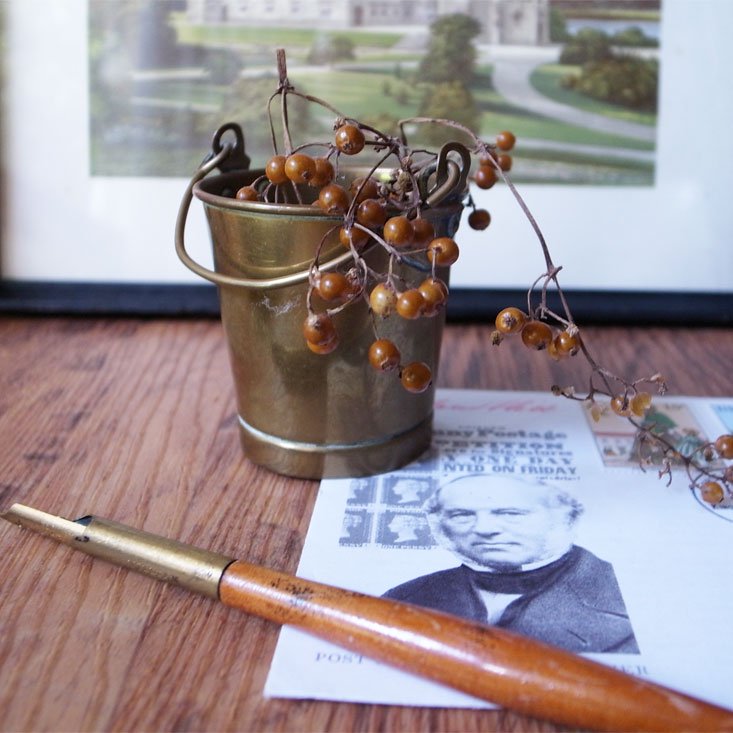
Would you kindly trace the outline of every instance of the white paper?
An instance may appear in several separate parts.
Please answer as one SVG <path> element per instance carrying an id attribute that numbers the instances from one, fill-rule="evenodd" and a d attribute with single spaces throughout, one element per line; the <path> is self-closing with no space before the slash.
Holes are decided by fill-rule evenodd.
<path id="1" fill-rule="evenodd" d="M 584 510 L 575 526 L 574 544 L 611 564 L 640 653 L 588 653 L 588 657 L 725 706 L 733 707 L 730 673 L 733 656 L 733 637 L 728 631 L 733 612 L 733 583 L 729 565 L 733 550 L 733 504 L 711 508 L 690 488 L 684 474 L 677 471 L 671 486 L 658 478 L 656 467 L 641 471 L 626 420 L 611 415 L 594 424 L 581 403 L 542 393 L 441 390 L 437 394 L 433 448 L 430 453 L 402 470 L 370 478 L 322 481 L 298 571 L 302 577 L 375 595 L 423 575 L 462 564 L 454 553 L 434 543 L 421 507 L 428 492 L 460 475 L 477 474 L 489 482 L 513 477 L 557 487 L 579 500 Z M 447 707 L 487 707 L 487 703 L 393 669 L 286 627 L 282 629 L 265 690 L 266 696 Z M 733 399 L 656 397 L 654 407 L 669 420 L 670 436 L 691 445 L 733 430 Z"/>

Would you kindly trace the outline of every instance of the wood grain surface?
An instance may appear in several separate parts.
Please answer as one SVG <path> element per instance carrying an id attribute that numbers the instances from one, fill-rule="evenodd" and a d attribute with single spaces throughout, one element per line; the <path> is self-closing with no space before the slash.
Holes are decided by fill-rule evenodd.
<path id="1" fill-rule="evenodd" d="M 281 477 L 249 464 L 240 452 L 228 359 L 221 326 L 214 320 L 121 320 L 42 318 L 0 318 L 0 508 L 16 501 L 71 518 L 92 512 L 136 527 L 287 572 L 295 572 L 318 483 Z M 559 727 L 504 711 L 453 710 L 265 699 L 261 694 L 279 629 L 274 625 L 194 595 L 96 561 L 46 539 L 3 523 L 0 533 L 0 731 L 556 731 Z M 583 331 L 597 356 L 610 368 L 637 376 L 662 370 L 675 394 L 732 395 L 733 331 L 728 329 L 605 328 Z M 586 378 L 580 359 L 559 365 L 510 341 L 492 348 L 487 327 L 452 325 L 446 331 L 438 386 L 495 389 L 546 389 Z"/>

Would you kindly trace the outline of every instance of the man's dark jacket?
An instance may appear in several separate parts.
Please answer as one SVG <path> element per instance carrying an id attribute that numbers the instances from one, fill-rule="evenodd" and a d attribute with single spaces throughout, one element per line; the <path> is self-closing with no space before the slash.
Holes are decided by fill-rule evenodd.
<path id="1" fill-rule="evenodd" d="M 495 625 L 560 647 L 576 653 L 640 653 L 638 648 L 612 566 L 584 549 L 576 546 L 547 570 L 528 572 L 537 574 L 536 586 L 509 605 Z M 455 568 L 423 576 L 398 586 L 385 593 L 385 597 L 427 607 L 485 623 L 487 619 L 486 609 L 479 595 L 478 588 L 480 574 L 463 565 Z"/>

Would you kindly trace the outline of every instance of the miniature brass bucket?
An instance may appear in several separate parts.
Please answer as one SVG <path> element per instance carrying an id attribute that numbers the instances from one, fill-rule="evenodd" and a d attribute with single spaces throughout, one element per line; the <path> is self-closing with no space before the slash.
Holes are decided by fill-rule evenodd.
<path id="1" fill-rule="evenodd" d="M 333 317 L 341 344 L 329 355 L 316 355 L 307 348 L 303 335 L 309 272 L 321 239 L 332 229 L 318 259 L 322 272 L 350 262 L 353 256 L 337 240 L 338 217 L 327 216 L 308 202 L 278 204 L 236 201 L 233 193 L 262 175 L 262 170 L 234 170 L 206 177 L 217 165 L 225 172 L 228 157 L 238 158 L 244 146 L 239 137 L 235 146 L 214 147 L 215 155 L 196 172 L 181 203 L 176 230 L 176 251 L 186 266 L 218 286 L 222 321 L 227 339 L 235 386 L 241 442 L 245 455 L 254 462 L 282 474 L 306 478 L 364 476 L 396 469 L 418 456 L 430 446 L 434 395 L 434 387 L 419 395 L 404 391 L 396 374 L 381 374 L 369 366 L 367 352 L 375 337 L 369 308 L 362 298 Z M 378 322 L 379 336 L 395 340 L 405 361 L 424 361 L 437 373 L 444 314 L 410 321 L 394 316 Z M 212 240 L 215 271 L 208 270 L 190 258 L 184 244 L 185 221 L 193 195 L 203 202 Z M 458 226 L 462 209 L 459 196 L 465 185 L 465 173 L 452 160 L 449 202 L 429 208 L 422 214 L 432 220 L 438 236 L 453 236 Z M 370 268 L 384 272 L 388 258 L 382 247 L 375 245 L 362 254 Z M 424 271 L 400 264 L 398 275 L 413 287 L 429 275 Z M 367 171 L 341 169 L 339 178 L 357 177 Z M 302 190 L 312 201 L 316 192 Z M 447 270 L 439 274 L 447 281 Z"/>

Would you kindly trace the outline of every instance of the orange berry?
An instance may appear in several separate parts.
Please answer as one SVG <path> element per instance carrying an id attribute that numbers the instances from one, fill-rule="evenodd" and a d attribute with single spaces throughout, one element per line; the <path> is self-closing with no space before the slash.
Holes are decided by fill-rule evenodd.
<path id="1" fill-rule="evenodd" d="M 328 214 L 335 215 L 345 213 L 349 207 L 349 197 L 344 188 L 336 184 L 331 183 L 323 187 L 319 192 L 318 203 L 321 208 Z"/>
<path id="2" fill-rule="evenodd" d="M 275 155 L 267 161 L 265 168 L 265 174 L 270 182 L 277 185 L 285 183 L 289 180 L 285 170 L 286 156 L 282 155 Z"/>
<path id="3" fill-rule="evenodd" d="M 380 227 L 385 223 L 387 216 L 386 210 L 382 203 L 376 199 L 366 199 L 359 204 L 357 210 L 356 219 L 358 223 L 370 229 L 376 229 Z"/>
<path id="4" fill-rule="evenodd" d="M 590 415 L 594 422 L 599 422 L 603 414 L 603 410 L 601 406 L 597 403 L 594 400 L 589 407 Z"/>
<path id="5" fill-rule="evenodd" d="M 418 286 L 418 290 L 423 297 L 424 303 L 422 315 L 430 317 L 436 315 L 445 304 L 448 297 L 448 289 L 445 283 L 441 279 L 431 277 L 426 279 Z"/>
<path id="6" fill-rule="evenodd" d="M 309 182 L 311 186 L 319 188 L 329 183 L 333 180 L 335 173 L 333 166 L 328 159 L 322 157 L 314 158 L 315 172 Z"/>
<path id="7" fill-rule="evenodd" d="M 309 183 L 316 173 L 316 167 L 315 162 L 311 156 L 301 153 L 293 153 L 287 157 L 284 167 L 285 173 L 290 181 L 301 184 Z"/>
<path id="8" fill-rule="evenodd" d="M 629 401 L 629 406 L 632 413 L 637 416 L 643 417 L 651 405 L 652 401 L 651 395 L 647 392 L 639 392 L 633 395 Z"/>
<path id="9" fill-rule="evenodd" d="M 629 405 L 629 401 L 624 393 L 613 396 L 610 402 L 610 406 L 613 412 L 620 416 L 626 417 L 631 414 L 631 409 Z"/>
<path id="10" fill-rule="evenodd" d="M 353 155 L 357 154 L 364 148 L 365 142 L 365 138 L 363 133 L 355 124 L 347 123 L 337 129 L 335 135 L 335 143 L 337 148 L 346 155 Z"/>
<path id="11" fill-rule="evenodd" d="M 557 344 L 557 336 L 547 345 L 547 351 L 550 357 L 556 361 L 559 361 L 567 356 L 568 354 L 559 350 Z"/>
<path id="12" fill-rule="evenodd" d="M 514 146 L 516 141 L 516 137 L 512 132 L 508 131 L 503 131 L 497 134 L 496 140 L 496 144 L 498 148 L 504 151 L 510 151 Z"/>
<path id="13" fill-rule="evenodd" d="M 428 246 L 426 254 L 429 261 L 439 266 L 449 266 L 455 263 L 459 256 L 459 250 L 458 246 L 454 240 L 448 237 L 440 237 L 431 241 Z"/>
<path id="14" fill-rule="evenodd" d="M 554 341 L 558 351 L 564 354 L 575 355 L 580 348 L 580 337 L 576 334 L 572 334 L 567 331 L 562 331 L 555 337 Z"/>
<path id="15" fill-rule="evenodd" d="M 474 175 L 474 181 L 478 187 L 485 190 L 491 188 L 496 182 L 498 177 L 494 167 L 490 164 L 486 165 L 480 165 Z"/>
<path id="16" fill-rule="evenodd" d="M 400 379 L 403 386 L 408 392 L 415 393 L 421 393 L 427 390 L 430 386 L 432 382 L 432 373 L 429 366 L 422 362 L 413 362 L 402 368 L 400 375 Z"/>
<path id="17" fill-rule="evenodd" d="M 336 336 L 329 341 L 322 343 L 314 343 L 310 341 L 305 341 L 308 347 L 314 354 L 325 355 L 331 353 L 339 346 L 339 340 L 338 336 Z"/>
<path id="18" fill-rule="evenodd" d="M 410 289 L 399 294 L 396 301 L 395 308 L 397 313 L 404 318 L 413 320 L 420 317 L 426 302 L 418 289 Z"/>
<path id="19" fill-rule="evenodd" d="M 395 216 L 386 221 L 383 228 L 383 237 L 386 242 L 396 248 L 407 248 L 412 244 L 414 237 L 414 232 L 412 224 L 405 216 Z"/>
<path id="20" fill-rule="evenodd" d="M 342 227 L 339 230 L 339 240 L 342 245 L 347 248 L 350 248 L 351 244 L 358 249 L 364 246 L 370 238 L 369 233 L 360 228 L 351 226 L 350 228 Z"/>
<path id="21" fill-rule="evenodd" d="M 371 366 L 378 370 L 387 371 L 397 368 L 399 365 L 401 356 L 399 351 L 393 342 L 387 339 L 378 339 L 371 344 L 368 352 L 368 356 Z"/>
<path id="22" fill-rule="evenodd" d="M 397 300 L 397 296 L 393 289 L 383 283 L 379 283 L 373 289 L 370 294 L 369 301 L 372 311 L 377 315 L 385 317 L 391 314 L 395 307 Z"/>
<path id="23" fill-rule="evenodd" d="M 733 459 L 733 435 L 729 434 L 724 434 L 717 438 L 714 444 L 715 449 L 720 456 L 725 459 Z"/>
<path id="24" fill-rule="evenodd" d="M 331 317 L 326 313 L 313 314 L 313 313 L 308 315 L 303 324 L 303 334 L 307 342 L 317 345 L 325 344 L 337 337 L 337 333 Z"/>
<path id="25" fill-rule="evenodd" d="M 365 179 L 363 177 L 354 179 L 349 188 L 349 191 L 352 197 L 355 197 L 358 203 L 370 198 L 376 199 L 379 198 L 378 182 L 372 178 Z"/>
<path id="26" fill-rule="evenodd" d="M 495 322 L 496 329 L 502 333 L 507 334 L 518 333 L 526 323 L 527 318 L 524 312 L 515 307 L 507 307 L 500 312 L 496 317 Z"/>
<path id="27" fill-rule="evenodd" d="M 478 231 L 482 231 L 488 228 L 491 221 L 491 217 L 488 211 L 484 209 L 476 209 L 470 213 L 468 217 L 468 223 L 471 228 Z"/>
<path id="28" fill-rule="evenodd" d="M 528 322 L 522 327 L 521 336 L 523 343 L 529 348 L 537 350 L 542 350 L 546 348 L 553 339 L 552 329 L 544 322 L 532 320 Z"/>
<path id="29" fill-rule="evenodd" d="M 340 300 L 349 295 L 350 287 L 350 283 L 346 276 L 338 272 L 327 272 L 320 275 L 318 282 L 317 289 L 319 295 L 323 300 L 328 301 Z"/>
<path id="30" fill-rule="evenodd" d="M 702 499 L 707 503 L 714 505 L 721 503 L 725 497 L 725 493 L 721 484 L 716 481 L 705 481 L 700 488 L 700 494 Z"/>
<path id="31" fill-rule="evenodd" d="M 354 298 L 359 295 L 364 291 L 365 284 L 363 271 L 359 268 L 352 267 L 345 275 L 347 282 L 347 288 L 344 294 L 344 299 Z"/>
<path id="32" fill-rule="evenodd" d="M 419 217 L 412 220 L 413 234 L 413 243 L 415 247 L 422 248 L 428 245 L 435 237 L 435 232 L 433 224 L 429 220 L 422 217 Z"/>
<path id="33" fill-rule="evenodd" d="M 497 162 L 502 171 L 507 172 L 511 171 L 512 165 L 512 157 L 507 154 L 499 154 L 497 157 Z"/>
<path id="34" fill-rule="evenodd" d="M 235 196 L 237 200 L 248 201 L 255 201 L 259 200 L 259 195 L 256 189 L 252 186 L 242 186 L 237 192 Z"/>

